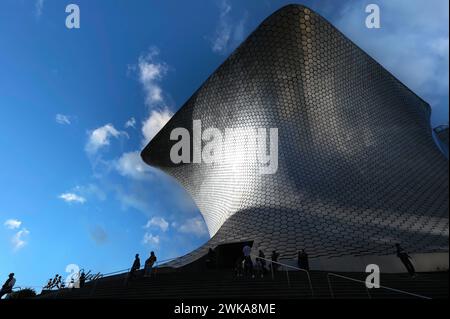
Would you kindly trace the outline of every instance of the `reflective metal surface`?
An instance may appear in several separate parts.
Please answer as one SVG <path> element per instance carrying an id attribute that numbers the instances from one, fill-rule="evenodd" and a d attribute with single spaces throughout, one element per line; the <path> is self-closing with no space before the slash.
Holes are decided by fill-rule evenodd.
<path id="1" fill-rule="evenodd" d="M 265 20 L 207 80 L 181 108 L 142 152 L 143 159 L 150 165 L 160 168 L 177 179 L 192 196 L 204 217 L 212 238 L 206 245 L 179 260 L 179 264 L 188 263 L 220 243 L 251 240 L 268 254 L 276 248 L 284 258 L 295 258 L 298 249 L 305 248 L 311 258 L 322 256 L 328 257 L 393 254 L 397 241 L 410 253 L 421 252 L 448 251 L 448 163 L 433 141 L 429 106 L 319 15 L 300 5 L 290 5 L 279 10 Z M 278 173 L 271 175 L 259 175 L 254 161 L 239 160 L 240 151 L 255 147 L 247 144 L 243 136 L 224 146 L 232 150 L 238 165 L 182 164 L 173 164 L 168 156 L 175 141 L 170 141 L 170 132 L 177 127 L 185 127 L 192 133 L 192 120 L 201 120 L 204 127 L 220 128 L 278 127 L 279 149 Z"/>

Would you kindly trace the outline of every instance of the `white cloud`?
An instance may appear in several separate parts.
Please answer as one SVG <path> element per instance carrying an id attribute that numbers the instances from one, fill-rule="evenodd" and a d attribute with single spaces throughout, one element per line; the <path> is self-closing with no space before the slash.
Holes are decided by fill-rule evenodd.
<path id="1" fill-rule="evenodd" d="M 200 237 L 201 236 L 208 235 L 208 233 L 205 222 L 199 217 L 195 217 L 187 220 L 182 224 L 178 227 L 178 230 L 183 233 L 192 234 Z"/>
<path id="2" fill-rule="evenodd" d="M 61 114 L 57 114 L 55 117 L 55 119 L 58 124 L 65 125 L 69 125 L 71 124 L 70 117 L 66 115 Z"/>
<path id="3" fill-rule="evenodd" d="M 137 180 L 146 179 L 150 177 L 148 173 L 152 170 L 148 165 L 144 163 L 140 156 L 139 152 L 133 152 L 123 153 L 119 159 L 115 163 L 115 167 L 118 172 L 123 176 L 130 177 Z"/>
<path id="4" fill-rule="evenodd" d="M 169 109 L 165 100 L 165 95 L 161 87 L 160 82 L 166 74 L 168 70 L 167 64 L 156 60 L 159 55 L 159 50 L 155 47 L 151 47 L 149 51 L 139 57 L 137 66 L 135 65 L 128 68 L 138 73 L 139 80 L 145 93 L 145 103 L 149 109 L 149 116 L 143 121 L 141 130 L 143 135 L 143 139 L 142 144 L 144 145 L 148 143 L 168 121 L 172 117 L 173 113 Z"/>
<path id="5" fill-rule="evenodd" d="M 5 221 L 4 226 L 9 229 L 16 229 L 20 227 L 22 223 L 20 220 L 14 219 L 9 219 Z"/>
<path id="6" fill-rule="evenodd" d="M 169 226 L 169 224 L 164 218 L 160 217 L 154 217 L 150 219 L 144 227 L 145 228 L 150 228 L 153 226 L 155 226 L 159 228 L 164 232 L 165 232 L 168 230 Z"/>
<path id="7" fill-rule="evenodd" d="M 148 143 L 164 126 L 170 119 L 173 115 L 173 113 L 167 109 L 165 109 L 160 111 L 156 110 L 151 111 L 149 117 L 143 122 L 142 129 L 142 133 L 144 138 L 143 143 L 144 145 Z"/>
<path id="8" fill-rule="evenodd" d="M 16 251 L 24 247 L 27 243 L 27 241 L 25 241 L 24 237 L 26 237 L 31 233 L 26 229 L 24 228 L 19 231 L 13 236 L 11 241 L 13 246 L 13 249 Z"/>
<path id="9" fill-rule="evenodd" d="M 95 153 L 101 148 L 110 144 L 111 137 L 117 138 L 121 136 L 121 135 L 128 136 L 125 132 L 119 131 L 111 124 L 107 124 L 94 130 L 89 132 L 89 136 L 88 141 L 85 148 L 88 153 Z"/>
<path id="10" fill-rule="evenodd" d="M 125 123 L 124 127 L 125 125 L 125 128 L 129 128 L 130 127 L 135 128 L 136 120 L 134 117 L 132 117 Z"/>
<path id="11" fill-rule="evenodd" d="M 245 25 L 247 18 L 247 12 L 237 21 L 231 17 L 232 7 L 227 0 L 221 0 L 219 3 L 219 8 L 220 12 L 217 26 L 216 28 L 214 37 L 211 41 L 212 48 L 213 52 L 222 54 L 227 52 L 231 48 L 235 47 L 242 41 L 244 37 L 244 33 Z"/>
<path id="12" fill-rule="evenodd" d="M 85 198 L 74 193 L 64 193 L 60 195 L 59 194 L 59 198 L 65 201 L 70 203 L 73 202 L 81 203 L 82 204 L 86 202 L 86 200 Z"/>
<path id="13" fill-rule="evenodd" d="M 35 14 L 38 19 L 42 14 L 43 12 L 44 3 L 44 0 L 36 0 L 35 3 Z"/>
<path id="14" fill-rule="evenodd" d="M 364 10 L 365 2 L 361 1 L 344 6 L 340 13 L 340 17 L 334 22 L 336 26 L 359 46 L 367 52 L 416 93 L 430 102 L 439 101 L 443 98 L 448 98 L 449 74 L 448 26 L 449 16 L 449 1 L 432 1 L 416 0 L 380 0 L 376 2 L 381 8 L 381 29 L 367 29 L 364 25 L 366 14 Z M 439 109 L 448 116 L 448 104 L 440 102 L 442 104 L 432 106 Z"/>
<path id="15" fill-rule="evenodd" d="M 154 245 L 158 245 L 160 241 L 160 240 L 159 236 L 155 236 L 148 232 L 147 231 L 144 235 L 142 242 L 144 244 Z"/>
<path id="16" fill-rule="evenodd" d="M 140 56 L 138 60 L 138 67 L 139 80 L 143 88 L 145 95 L 145 102 L 147 106 L 151 107 L 160 106 L 161 103 L 163 103 L 163 91 L 158 82 L 160 81 L 167 72 L 168 68 L 166 64 L 162 62 L 155 61 L 158 55 L 159 55 L 159 51 L 156 47 L 152 47 L 147 53 Z"/>

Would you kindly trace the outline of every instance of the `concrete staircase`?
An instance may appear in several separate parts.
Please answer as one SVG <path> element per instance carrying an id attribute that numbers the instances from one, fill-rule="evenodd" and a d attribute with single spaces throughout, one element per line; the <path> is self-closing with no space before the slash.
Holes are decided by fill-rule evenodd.
<path id="1" fill-rule="evenodd" d="M 153 278 L 144 278 L 140 272 L 136 279 L 126 284 L 124 275 L 103 278 L 96 281 L 87 283 L 85 287 L 80 289 L 64 289 L 39 295 L 37 298 L 55 298 L 59 299 L 88 298 L 152 299 L 161 299 L 174 298 L 178 299 L 201 298 L 224 298 L 291 299 L 322 298 L 369 298 L 367 291 L 364 284 L 332 276 L 327 276 L 326 272 L 311 271 L 310 274 L 314 292 L 312 297 L 306 273 L 295 271 L 289 271 L 289 285 L 285 271 L 276 272 L 274 280 L 269 273 L 265 278 L 251 278 L 235 277 L 229 270 L 211 270 L 199 272 L 173 271 L 161 269 Z M 407 274 L 381 274 L 381 285 L 433 298 L 448 298 L 448 272 L 443 273 L 423 273 L 413 280 Z M 381 288 L 370 290 L 370 298 L 419 298 L 408 295 Z M 360 280 L 364 280 L 366 275 L 361 273 L 340 273 L 338 274 Z M 330 292 L 328 278 L 331 283 L 333 296 Z"/>

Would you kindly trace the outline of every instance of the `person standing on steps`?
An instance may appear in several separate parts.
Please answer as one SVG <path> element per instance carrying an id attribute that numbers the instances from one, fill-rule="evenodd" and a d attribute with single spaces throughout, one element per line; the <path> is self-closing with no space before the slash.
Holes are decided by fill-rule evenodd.
<path id="1" fill-rule="evenodd" d="M 140 261 L 139 254 L 136 254 L 135 257 L 135 259 L 130 270 L 128 274 L 128 280 L 126 281 L 133 280 L 135 278 L 136 274 L 135 274 L 137 270 L 139 270 L 141 266 Z"/>
<path id="2" fill-rule="evenodd" d="M 397 257 L 401 260 L 411 277 L 414 278 L 416 277 L 416 272 L 414 266 L 411 261 L 411 256 L 401 247 L 399 243 L 397 243 L 396 246 L 397 253 Z"/>
<path id="3" fill-rule="evenodd" d="M 215 269 L 217 265 L 217 260 L 215 251 L 211 248 L 209 248 L 206 260 L 206 265 L 207 269 Z"/>
<path id="4" fill-rule="evenodd" d="M 16 282 L 16 280 L 14 277 L 14 273 L 10 273 L 7 280 L 5 282 L 0 291 L 0 299 L 6 294 L 7 294 L 11 293 L 14 286 Z"/>
<path id="5" fill-rule="evenodd" d="M 152 275 L 153 266 L 157 260 L 157 257 L 156 257 L 154 252 L 152 251 L 151 250 L 150 256 L 145 262 L 145 270 L 144 277 L 151 277 Z"/>
<path id="6" fill-rule="evenodd" d="M 251 248 L 249 245 L 245 245 L 243 248 L 244 260 L 244 274 L 247 275 L 251 275 L 254 279 L 253 264 L 251 257 Z"/>
<path id="7" fill-rule="evenodd" d="M 272 253 L 271 258 L 272 261 L 271 266 L 273 270 L 273 271 L 277 271 L 279 267 L 279 265 L 277 264 L 279 256 L 279 252 L 278 254 L 276 251 L 275 249 Z"/>
<path id="8" fill-rule="evenodd" d="M 304 249 L 302 249 L 302 250 L 298 252 L 298 266 L 301 270 L 302 269 L 309 271 L 309 262 L 308 255 Z"/>
<path id="9" fill-rule="evenodd" d="M 262 273 L 264 276 L 267 272 L 266 265 L 266 259 L 265 255 L 262 250 L 259 250 L 259 256 L 258 254 L 259 259 L 258 260 L 259 262 L 261 267 Z"/>
<path id="10" fill-rule="evenodd" d="M 85 286 L 86 276 L 85 271 L 84 273 L 84 269 L 81 273 L 79 280 L 79 287 L 82 288 Z"/>

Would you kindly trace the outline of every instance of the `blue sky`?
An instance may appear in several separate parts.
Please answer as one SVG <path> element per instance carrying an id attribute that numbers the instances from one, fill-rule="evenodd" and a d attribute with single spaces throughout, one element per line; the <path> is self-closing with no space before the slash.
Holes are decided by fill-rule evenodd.
<path id="1" fill-rule="evenodd" d="M 128 267 L 137 252 L 146 257 L 150 250 L 155 250 L 160 260 L 181 255 L 205 243 L 209 237 L 202 218 L 189 196 L 172 179 L 142 163 L 138 155 L 143 146 L 171 116 L 263 19 L 289 1 L 234 1 L 230 0 L 204 1 L 44 0 L 2 0 L 0 14 L 0 150 L 0 279 L 4 281 L 11 270 L 16 273 L 18 286 L 39 286 L 56 273 L 65 275 L 65 267 L 72 263 L 104 273 Z M 448 0 L 301 1 L 323 15 L 406 84 L 432 105 L 434 126 L 448 122 Z M 367 3 L 378 3 L 381 9 L 381 30 L 364 28 Z M 70 3 L 78 3 L 81 13 L 81 29 L 70 30 L 65 27 L 65 7 Z"/>

